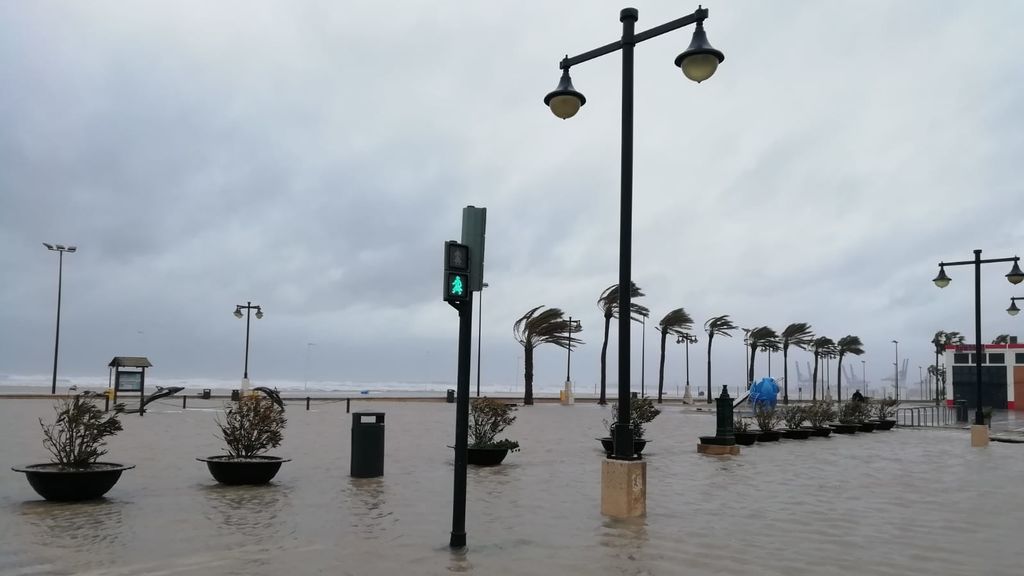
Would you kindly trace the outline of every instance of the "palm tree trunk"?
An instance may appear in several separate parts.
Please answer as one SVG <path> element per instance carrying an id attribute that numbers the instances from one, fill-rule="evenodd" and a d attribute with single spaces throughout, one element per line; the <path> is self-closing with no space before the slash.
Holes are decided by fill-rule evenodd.
<path id="1" fill-rule="evenodd" d="M 658 394 L 657 403 L 662 404 L 664 376 L 665 355 L 667 331 L 663 330 L 661 335 L 660 350 L 659 376 L 658 387 Z"/>
<path id="2" fill-rule="evenodd" d="M 756 350 L 756 346 L 750 346 L 751 350 L 748 376 L 747 389 L 749 390 L 753 382 L 754 378 L 754 363 Z"/>
<path id="3" fill-rule="evenodd" d="M 818 362 L 819 358 L 816 353 L 814 356 L 814 363 L 812 375 L 812 401 L 817 401 L 817 384 Z"/>
<path id="4" fill-rule="evenodd" d="M 783 347 L 784 363 L 784 374 L 783 379 L 784 383 L 783 390 L 783 405 L 789 405 L 788 392 L 788 345 Z"/>
<path id="5" fill-rule="evenodd" d="M 707 378 L 706 401 L 709 405 L 712 402 L 711 397 L 711 372 L 712 362 L 711 355 L 713 338 L 713 334 L 709 334 L 708 340 L 707 361 Z"/>
<path id="6" fill-rule="evenodd" d="M 838 357 L 837 380 L 837 403 L 841 403 L 842 399 L 841 389 L 842 367 L 843 353 L 840 353 Z"/>
<path id="7" fill-rule="evenodd" d="M 604 337 L 600 359 L 600 394 L 598 402 L 599 405 L 607 405 L 606 394 L 606 374 L 607 352 L 611 315 L 605 314 Z"/>
<path id="8" fill-rule="evenodd" d="M 534 361 L 533 356 L 534 348 L 527 345 L 524 349 L 524 405 L 533 405 L 533 375 Z"/>

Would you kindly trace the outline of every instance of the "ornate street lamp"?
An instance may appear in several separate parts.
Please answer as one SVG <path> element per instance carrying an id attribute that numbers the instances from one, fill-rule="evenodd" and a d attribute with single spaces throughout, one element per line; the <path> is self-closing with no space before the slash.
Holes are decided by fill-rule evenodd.
<path id="1" fill-rule="evenodd" d="M 699 8 L 691 14 L 638 33 L 634 32 L 639 12 L 634 8 L 625 8 L 619 13 L 623 31 L 620 39 L 573 57 L 566 56 L 559 64 L 562 74 L 556 89 L 546 95 L 543 101 L 559 119 L 572 118 L 586 102 L 586 97 L 573 86 L 570 74 L 571 67 L 610 53 L 622 51 L 622 119 L 619 273 L 618 401 L 616 424 L 613 433 L 614 450 L 610 458 L 620 460 L 635 460 L 639 457 L 634 453 L 632 429 L 629 424 L 630 398 L 630 310 L 632 205 L 633 161 L 633 107 L 634 49 L 637 44 L 691 24 L 697 25 L 690 44 L 675 60 L 675 65 L 681 68 L 686 77 L 699 83 L 711 77 L 725 56 L 709 44 L 703 24 L 709 13 L 707 9 Z"/>
<path id="2" fill-rule="evenodd" d="M 243 316 L 242 310 L 245 310 L 246 324 L 245 354 L 243 378 L 243 394 L 248 387 L 248 365 L 249 351 L 250 329 L 250 314 L 252 310 L 256 310 L 255 317 L 260 320 L 263 316 L 261 306 L 257 305 L 252 305 L 250 301 L 245 305 L 237 305 L 234 314 L 240 320 Z"/>
<path id="3" fill-rule="evenodd" d="M 975 344 L 976 390 L 976 409 L 974 426 L 985 428 L 983 440 L 972 432 L 972 445 L 981 446 L 988 444 L 987 428 L 985 424 L 982 403 L 983 346 L 981 336 L 981 265 L 990 263 L 1013 262 L 1011 270 L 1006 276 L 1007 280 L 1012 284 L 1016 285 L 1024 281 L 1024 275 L 1019 266 L 1019 257 L 985 259 L 981 258 L 982 250 L 974 249 L 974 260 L 939 263 L 940 269 L 938 275 L 932 280 L 940 289 L 949 285 L 951 280 L 945 273 L 945 266 L 973 265 L 975 274 L 975 324 L 976 340 Z M 1015 307 L 1012 300 L 1011 308 Z"/>

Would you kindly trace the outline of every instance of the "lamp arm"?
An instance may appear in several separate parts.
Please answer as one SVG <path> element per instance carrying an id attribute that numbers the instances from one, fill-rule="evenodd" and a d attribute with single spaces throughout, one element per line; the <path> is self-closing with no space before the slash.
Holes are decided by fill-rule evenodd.
<path id="1" fill-rule="evenodd" d="M 707 18 L 709 13 L 708 9 L 700 8 L 691 14 L 636 34 L 633 41 L 634 45 L 688 25 L 700 22 Z M 621 40 L 616 41 L 572 57 L 566 57 L 560 62 L 559 69 L 566 70 L 573 66 L 619 50 L 624 46 Z"/>

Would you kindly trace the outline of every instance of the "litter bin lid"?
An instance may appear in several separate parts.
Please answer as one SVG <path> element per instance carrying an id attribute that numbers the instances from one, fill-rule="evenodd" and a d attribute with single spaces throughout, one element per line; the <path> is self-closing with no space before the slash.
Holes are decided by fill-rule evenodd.
<path id="1" fill-rule="evenodd" d="M 385 412 L 352 412 L 353 420 L 353 426 L 359 425 L 384 424 Z M 367 422 L 363 419 L 369 419 L 372 418 L 374 422 Z"/>

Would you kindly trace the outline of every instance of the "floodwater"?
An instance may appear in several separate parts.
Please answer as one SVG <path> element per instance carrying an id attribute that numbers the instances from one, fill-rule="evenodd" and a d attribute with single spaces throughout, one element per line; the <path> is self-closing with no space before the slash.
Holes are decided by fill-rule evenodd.
<path id="1" fill-rule="evenodd" d="M 273 453 L 291 458 L 271 485 L 260 487 L 219 487 L 196 457 L 220 453 L 214 422 L 218 403 L 189 400 L 189 411 L 172 401 L 162 401 L 144 417 L 124 416 L 125 431 L 112 440 L 107 460 L 134 464 L 103 501 L 63 505 L 41 501 L 11 465 L 45 461 L 37 419 L 53 417 L 48 400 L 0 400 L 0 575 L 258 575 L 353 574 L 700 575 L 961 575 L 1016 576 L 1024 572 L 1020 558 L 1024 520 L 1024 445 L 994 443 L 986 449 L 971 449 L 966 431 L 902 430 L 754 446 L 731 458 L 696 455 L 696 436 L 713 433 L 714 418 L 670 405 L 648 429 L 648 517 L 632 521 L 609 520 L 600 514 L 600 437 L 610 410 L 590 404 L 524 406 L 507 435 L 523 445 L 498 468 L 470 469 L 467 505 L 468 550 L 454 554 L 447 547 L 451 522 L 454 405 L 431 402 L 353 402 L 353 409 L 386 412 L 386 463 L 382 479 L 349 478 L 350 419 L 343 402 L 316 402 L 308 413 L 301 402 L 290 404 L 284 444 Z"/>

